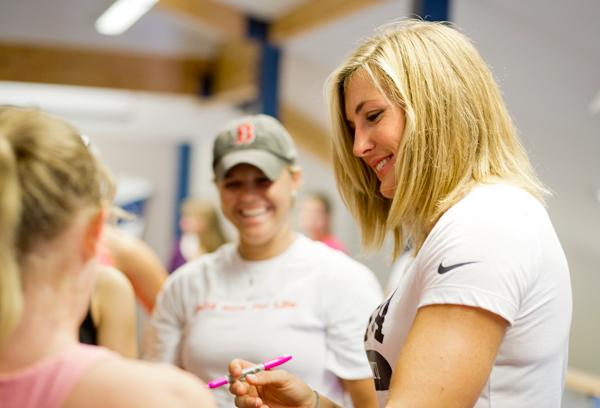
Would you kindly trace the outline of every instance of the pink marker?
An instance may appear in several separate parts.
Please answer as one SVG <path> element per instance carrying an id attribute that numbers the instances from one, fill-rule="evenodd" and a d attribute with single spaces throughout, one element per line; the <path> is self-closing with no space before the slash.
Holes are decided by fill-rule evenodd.
<path id="1" fill-rule="evenodd" d="M 237 380 L 243 380 L 246 376 L 250 374 L 254 374 L 265 370 L 269 370 L 273 368 L 283 364 L 292 359 L 292 355 L 283 355 L 276 358 L 251 367 L 249 367 L 243 370 L 241 375 Z M 229 375 L 216 379 L 212 381 L 207 384 L 209 388 L 213 389 L 227 384 L 230 384 L 236 380 Z"/>

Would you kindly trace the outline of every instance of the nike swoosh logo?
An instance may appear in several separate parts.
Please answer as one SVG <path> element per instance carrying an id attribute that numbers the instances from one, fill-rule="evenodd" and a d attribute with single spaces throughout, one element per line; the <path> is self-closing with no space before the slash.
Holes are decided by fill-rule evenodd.
<path id="1" fill-rule="evenodd" d="M 438 268 L 438 273 L 440 274 L 444 274 L 456 268 L 470 264 L 477 263 L 479 262 L 477 261 L 470 261 L 472 262 L 467 262 L 455 264 L 454 265 L 444 266 L 443 266 L 441 262 Z"/>

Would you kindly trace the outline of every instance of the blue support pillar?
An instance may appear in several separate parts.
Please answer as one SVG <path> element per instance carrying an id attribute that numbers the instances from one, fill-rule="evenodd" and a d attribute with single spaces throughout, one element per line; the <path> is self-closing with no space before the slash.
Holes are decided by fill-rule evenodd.
<path id="1" fill-rule="evenodd" d="M 262 62 L 260 82 L 260 93 L 262 101 L 262 112 L 277 118 L 279 114 L 279 105 L 278 96 L 279 92 L 278 88 L 279 80 L 279 68 L 280 52 L 279 48 L 266 43 L 262 45 Z"/>
<path id="2" fill-rule="evenodd" d="M 175 236 L 179 237 L 181 232 L 179 226 L 179 209 L 183 201 L 189 194 L 189 189 L 191 146 L 189 143 L 181 143 L 178 147 L 178 164 L 176 186 L 177 186 L 175 208 Z"/>
<path id="3" fill-rule="evenodd" d="M 250 17 L 248 20 L 248 37 L 260 43 L 261 51 L 259 82 L 260 111 L 271 116 L 278 117 L 279 111 L 279 103 L 278 94 L 280 58 L 281 53 L 279 48 L 273 45 L 268 43 L 268 24 Z"/>
<path id="4" fill-rule="evenodd" d="M 416 14 L 425 20 L 432 21 L 450 21 L 449 11 L 450 7 L 450 0 L 414 0 L 414 13 Z"/>

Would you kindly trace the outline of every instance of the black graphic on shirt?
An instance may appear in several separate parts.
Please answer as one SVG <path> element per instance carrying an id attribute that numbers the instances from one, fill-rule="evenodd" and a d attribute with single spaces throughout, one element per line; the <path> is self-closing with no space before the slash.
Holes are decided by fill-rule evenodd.
<path id="1" fill-rule="evenodd" d="M 372 332 L 374 337 L 379 343 L 383 343 L 384 337 L 382 330 L 385 319 L 389 306 L 391 300 L 395 293 L 395 291 L 386 301 L 378 307 L 374 313 L 370 316 L 366 331 L 365 332 L 364 340 L 366 342 L 369 330 Z"/>
<path id="2" fill-rule="evenodd" d="M 385 391 L 389 390 L 390 382 L 392 375 L 392 369 L 390 365 L 384 357 L 378 352 L 374 350 L 367 350 L 366 352 L 373 374 L 374 381 L 375 387 L 377 391 Z"/>

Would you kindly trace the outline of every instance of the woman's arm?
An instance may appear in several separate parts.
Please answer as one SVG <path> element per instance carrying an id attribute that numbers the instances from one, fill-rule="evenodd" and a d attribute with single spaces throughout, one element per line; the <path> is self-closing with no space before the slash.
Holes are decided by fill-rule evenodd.
<path id="1" fill-rule="evenodd" d="M 344 388 L 350 395 L 354 407 L 369 408 L 377 408 L 378 406 L 373 378 L 367 378 L 369 379 L 353 380 L 347 380 L 343 379 L 342 382 Z"/>
<path id="2" fill-rule="evenodd" d="M 323 277 L 324 281 L 319 288 L 327 299 L 322 301 L 322 314 L 324 318 L 327 353 L 333 357 L 328 361 L 324 368 L 334 373 L 340 380 L 345 390 L 350 396 L 355 407 L 366 408 L 374 408 L 378 406 L 372 371 L 366 355 L 363 342 L 365 330 L 369 317 L 373 311 L 380 303 L 382 296 L 380 285 L 369 269 L 345 257 L 334 273 L 325 273 Z"/>
<path id="3" fill-rule="evenodd" d="M 183 275 L 175 274 L 166 282 L 157 298 L 155 307 L 144 332 L 143 347 L 142 357 L 146 360 L 157 362 L 166 362 L 181 367 L 181 343 L 183 339 L 183 334 L 186 329 L 187 321 L 185 311 L 189 309 L 186 302 L 189 301 L 188 297 L 185 293 L 185 290 L 188 286 L 186 280 L 180 281 Z"/>
<path id="4" fill-rule="evenodd" d="M 498 350 L 508 325 L 507 321 L 495 314 L 479 308 L 454 305 L 433 305 L 420 308 L 396 363 L 391 383 L 389 400 L 386 407 L 391 408 L 418 407 L 422 408 L 433 407 L 472 407 L 476 402 L 489 377 Z"/>
<path id="5" fill-rule="evenodd" d="M 147 311 L 151 312 L 156 301 L 156 297 L 168 275 L 166 270 L 157 256 L 154 252 L 145 242 L 138 238 L 127 234 L 111 226 L 106 226 L 105 230 L 103 234 L 103 238 L 115 262 L 114 266 L 122 272 L 130 281 L 137 297 L 145 307 Z"/>
<path id="6" fill-rule="evenodd" d="M 129 358 L 137 358 L 137 336 L 136 327 L 135 296 L 131 285 L 125 276 L 117 270 L 106 266 L 99 266 L 97 278 L 92 299 L 92 317 L 97 328 L 97 335 L 98 345 L 103 346 Z"/>

